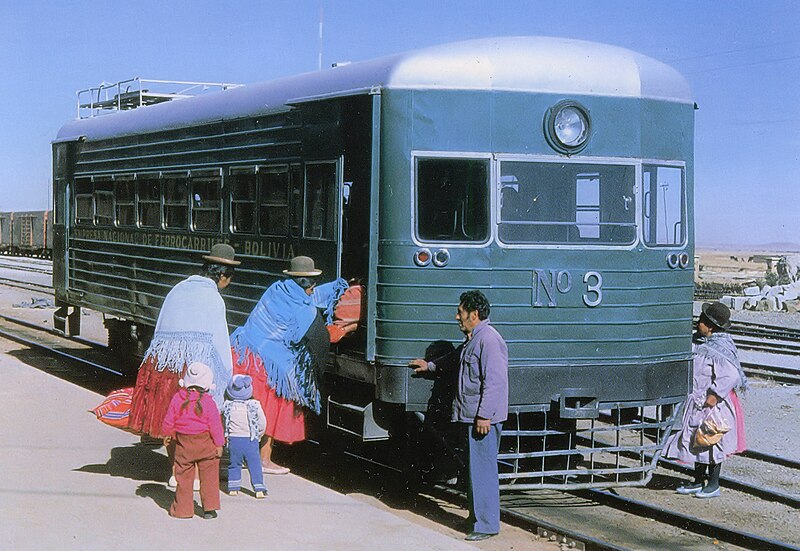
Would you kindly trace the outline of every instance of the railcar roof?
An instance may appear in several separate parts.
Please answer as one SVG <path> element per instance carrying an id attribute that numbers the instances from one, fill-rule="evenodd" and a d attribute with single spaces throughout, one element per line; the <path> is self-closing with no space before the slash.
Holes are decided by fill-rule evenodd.
<path id="1" fill-rule="evenodd" d="M 289 110 L 292 104 L 318 97 L 334 97 L 368 92 L 372 89 L 432 89 L 514 91 L 645 98 L 684 103 L 692 103 L 688 84 L 676 70 L 651 58 L 623 48 L 593 42 L 547 37 L 500 37 L 444 44 L 381 58 L 298 75 L 203 95 L 67 123 L 59 130 L 57 142 L 80 137 L 95 140 L 269 114 Z"/>

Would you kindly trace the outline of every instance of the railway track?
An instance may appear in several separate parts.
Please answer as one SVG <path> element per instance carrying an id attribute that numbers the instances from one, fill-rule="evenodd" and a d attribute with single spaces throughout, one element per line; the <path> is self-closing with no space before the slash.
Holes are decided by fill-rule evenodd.
<path id="1" fill-rule="evenodd" d="M 773 380 L 777 382 L 792 384 L 800 384 L 800 329 L 791 328 L 773 325 L 739 321 L 733 321 L 729 330 L 740 352 L 763 354 L 755 361 L 742 358 L 742 365 L 748 376 Z"/>
<path id="2" fill-rule="evenodd" d="M 8 269 L 41 274 L 52 275 L 52 262 L 42 260 L 33 264 L 34 259 L 28 258 L 21 259 L 18 261 L 7 261 L 11 258 L 19 258 L 17 257 L 0 257 L 0 269 Z"/>
<path id="3" fill-rule="evenodd" d="M 121 371 L 109 366 L 114 363 L 107 347 L 96 342 L 76 337 L 68 338 L 51 329 L 43 328 L 35 324 L 0 314 L 0 337 L 19 343 L 50 358 L 43 370 L 62 379 L 104 395 L 114 389 L 131 382 Z"/>

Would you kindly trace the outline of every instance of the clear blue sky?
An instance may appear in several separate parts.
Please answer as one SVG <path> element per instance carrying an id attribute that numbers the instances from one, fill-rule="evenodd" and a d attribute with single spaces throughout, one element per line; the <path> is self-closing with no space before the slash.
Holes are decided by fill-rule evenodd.
<path id="1" fill-rule="evenodd" d="M 0 97 L 0 210 L 39 210 L 49 205 L 51 142 L 62 124 L 75 116 L 76 90 L 136 76 L 157 79 L 250 83 L 317 69 L 320 8 L 324 14 L 322 50 L 324 67 L 335 61 L 356 61 L 445 42 L 497 35 L 551 35 L 603 42 L 629 48 L 671 64 L 688 79 L 700 109 L 696 114 L 696 234 L 699 245 L 721 244 L 749 246 L 777 242 L 800 243 L 800 68 L 800 2 L 792 0 L 674 0 L 666 1 L 576 0 L 561 2 L 530 0 L 389 0 L 155 1 L 1 1 L 0 6 L 0 68 L 5 81 Z"/>

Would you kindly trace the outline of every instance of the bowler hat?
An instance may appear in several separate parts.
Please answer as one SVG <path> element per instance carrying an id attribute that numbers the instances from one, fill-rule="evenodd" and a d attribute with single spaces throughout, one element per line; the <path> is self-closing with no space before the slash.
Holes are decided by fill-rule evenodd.
<path id="1" fill-rule="evenodd" d="M 241 262 L 234 259 L 235 255 L 235 251 L 231 245 L 224 243 L 218 243 L 213 245 L 209 254 L 202 257 L 205 260 L 210 263 L 234 266 L 241 264 Z"/>
<path id="2" fill-rule="evenodd" d="M 320 270 L 315 268 L 314 261 L 312 258 L 305 256 L 297 256 L 291 259 L 289 270 L 283 270 L 284 275 L 285 274 L 296 277 L 312 277 L 319 276 L 323 272 Z"/>
<path id="3" fill-rule="evenodd" d="M 713 303 L 704 303 L 702 306 L 702 312 L 711 323 L 721 329 L 727 330 L 731 327 L 730 318 L 730 311 L 728 307 L 718 301 Z"/>
<path id="4" fill-rule="evenodd" d="M 253 397 L 252 379 L 249 375 L 238 374 L 233 376 L 233 378 L 227 388 L 227 393 L 230 398 L 234 400 L 247 400 Z"/>

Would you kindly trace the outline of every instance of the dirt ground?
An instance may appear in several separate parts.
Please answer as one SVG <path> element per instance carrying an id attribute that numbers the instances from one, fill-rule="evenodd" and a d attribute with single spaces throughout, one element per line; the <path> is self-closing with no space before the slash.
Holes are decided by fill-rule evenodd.
<path id="1" fill-rule="evenodd" d="M 783 255 L 796 253 L 784 251 L 730 250 L 708 249 L 697 249 L 695 255 L 695 279 L 697 283 L 746 283 L 764 280 L 767 271 L 774 271 L 778 259 Z"/>

